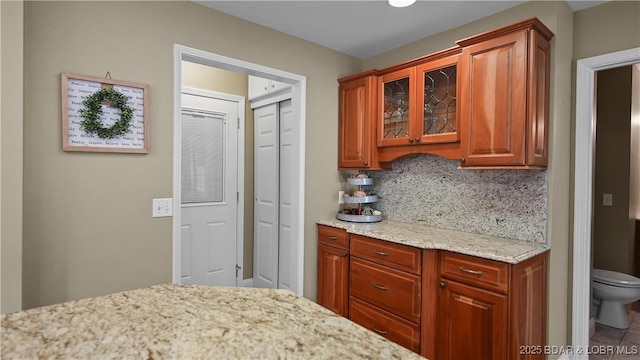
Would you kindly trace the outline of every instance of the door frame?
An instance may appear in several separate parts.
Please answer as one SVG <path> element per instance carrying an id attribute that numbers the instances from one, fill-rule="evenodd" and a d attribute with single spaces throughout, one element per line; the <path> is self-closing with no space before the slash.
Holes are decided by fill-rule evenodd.
<path id="1" fill-rule="evenodd" d="M 174 136 L 173 150 L 174 155 L 173 168 L 173 206 L 174 210 L 173 223 L 172 282 L 179 283 L 180 265 L 180 204 L 179 199 L 181 190 L 180 177 L 180 158 L 175 154 L 180 145 L 179 132 L 181 104 L 182 80 L 182 61 L 187 61 L 203 65 L 265 78 L 283 82 L 291 84 L 292 98 L 292 104 L 298 120 L 297 139 L 298 143 L 297 156 L 294 163 L 294 171 L 297 175 L 294 180 L 297 198 L 293 211 L 297 216 L 294 233 L 297 238 L 296 288 L 294 292 L 301 296 L 303 295 L 304 265 L 304 250 L 305 158 L 306 90 L 306 77 L 292 73 L 220 55 L 177 44 L 174 44 L 174 79 L 173 98 L 174 108 L 173 126 Z M 238 176 L 240 195 L 239 207 L 244 212 L 244 164 L 242 170 L 242 176 Z M 244 129 L 244 123 L 241 123 L 241 147 L 238 154 L 244 160 L 245 152 Z M 243 266 L 243 253 L 240 251 L 238 265 Z M 239 225 L 244 223 L 244 217 L 239 215 Z M 242 235 L 244 228 L 242 224 Z"/>
<path id="2" fill-rule="evenodd" d="M 245 104 L 245 97 L 236 95 L 201 89 L 183 86 L 181 88 L 181 94 L 185 94 L 204 97 L 236 103 L 238 107 L 238 114 L 239 122 L 237 144 L 237 155 L 238 159 L 237 168 L 237 190 L 242 195 L 240 189 L 244 189 L 245 122 L 246 113 Z M 177 121 L 174 121 L 174 173 L 173 180 L 174 186 L 173 193 L 174 225 L 174 241 L 177 241 L 177 247 L 174 246 L 174 265 L 178 273 L 174 275 L 173 283 L 179 283 L 180 279 L 180 232 L 182 211 L 181 204 L 181 132 L 180 124 L 182 104 L 180 104 L 180 114 Z M 244 200 L 241 195 L 237 201 L 236 214 L 236 237 L 235 241 L 236 249 L 236 264 L 243 268 L 244 236 Z M 243 281 L 242 277 L 236 277 L 235 282 L 235 286 L 243 286 Z M 179 238 L 175 239 L 176 234 Z"/>
<path id="3" fill-rule="evenodd" d="M 577 61 L 576 92 L 576 112 L 574 186 L 573 269 L 572 314 L 571 327 L 572 337 L 571 342 L 573 349 L 587 351 L 589 344 L 589 327 L 591 300 L 591 252 L 593 208 L 593 189 L 595 136 L 596 122 L 596 72 L 602 70 L 633 64 L 640 62 L 640 48 L 630 49 L 583 59 Z"/>

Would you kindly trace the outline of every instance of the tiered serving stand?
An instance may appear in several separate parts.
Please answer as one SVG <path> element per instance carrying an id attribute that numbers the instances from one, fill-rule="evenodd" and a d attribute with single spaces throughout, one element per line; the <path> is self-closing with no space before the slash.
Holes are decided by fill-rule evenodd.
<path id="1" fill-rule="evenodd" d="M 377 195 L 373 194 L 369 194 L 365 196 L 349 196 L 342 199 L 344 204 L 357 205 L 357 206 L 346 207 L 346 209 L 357 209 L 357 214 L 346 214 L 341 211 L 343 210 L 338 211 L 337 219 L 350 222 L 369 223 L 382 221 L 383 217 L 382 214 L 375 215 L 373 214 L 362 214 L 364 210 L 363 204 L 372 204 L 378 201 Z M 373 178 L 352 177 L 347 179 L 347 185 L 356 186 L 358 191 L 363 191 L 363 186 L 369 186 L 373 184 Z"/>

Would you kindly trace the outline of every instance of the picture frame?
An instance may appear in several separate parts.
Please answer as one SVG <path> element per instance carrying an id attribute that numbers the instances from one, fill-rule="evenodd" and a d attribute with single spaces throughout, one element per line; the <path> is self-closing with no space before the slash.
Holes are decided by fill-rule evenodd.
<path id="1" fill-rule="evenodd" d="M 149 152 L 148 95 L 148 85 L 130 82 L 66 73 L 62 72 L 61 77 L 62 123 L 62 146 L 64 151 L 100 152 L 119 153 L 141 153 L 145 154 Z M 94 107 L 87 106 L 85 102 L 88 98 L 98 99 L 106 97 L 101 103 L 96 102 Z M 86 114 L 91 110 L 94 116 L 93 127 L 86 125 L 92 118 Z M 121 101 L 111 101 L 110 97 L 118 97 Z M 126 124 L 118 127 L 117 123 L 126 120 Z M 115 91 L 102 91 L 110 88 Z M 95 131 L 96 126 L 100 131 Z"/>

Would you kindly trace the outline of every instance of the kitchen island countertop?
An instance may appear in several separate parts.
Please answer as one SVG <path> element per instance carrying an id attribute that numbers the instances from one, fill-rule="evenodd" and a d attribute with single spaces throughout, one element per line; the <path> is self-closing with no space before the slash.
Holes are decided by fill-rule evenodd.
<path id="1" fill-rule="evenodd" d="M 418 355 L 306 299 L 286 290 L 167 284 L 47 306 L 1 316 L 1 359 L 36 359 L 40 358 L 71 359 L 152 359 L 349 359 L 353 358 L 382 359 L 405 359 L 420 358 Z"/>
<path id="2" fill-rule="evenodd" d="M 445 229 L 430 227 L 418 224 L 403 223 L 386 220 L 375 223 L 363 223 L 347 222 L 335 219 L 324 219 L 316 222 L 318 224 L 343 229 L 350 233 L 425 249 L 432 249 L 445 250 L 478 257 L 507 263 L 516 264 L 549 250 L 549 245 L 542 243 L 518 240 Z"/>

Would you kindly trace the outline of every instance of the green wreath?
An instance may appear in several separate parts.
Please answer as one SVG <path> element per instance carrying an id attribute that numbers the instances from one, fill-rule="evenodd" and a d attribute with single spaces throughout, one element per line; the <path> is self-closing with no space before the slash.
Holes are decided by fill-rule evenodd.
<path id="1" fill-rule="evenodd" d="M 84 108 L 79 110 L 80 115 L 85 119 L 80 124 L 87 134 L 96 134 L 102 139 L 110 139 L 127 133 L 129 129 L 131 120 L 133 116 L 134 109 L 127 105 L 128 97 L 114 89 L 109 87 L 94 93 L 86 98 L 83 102 Z M 100 121 L 100 117 L 102 114 L 102 102 L 106 100 L 112 101 L 112 107 L 120 110 L 121 114 L 120 119 L 109 128 L 105 128 Z"/>

